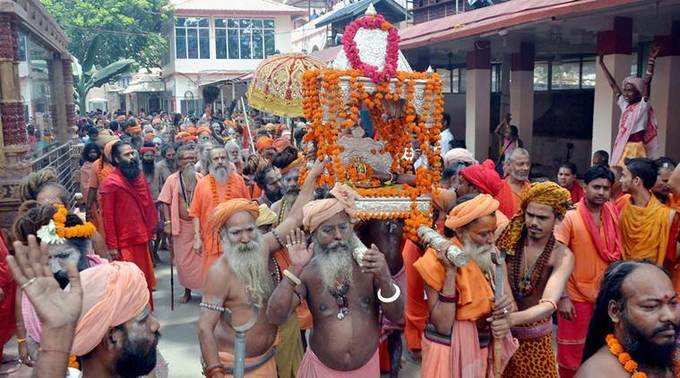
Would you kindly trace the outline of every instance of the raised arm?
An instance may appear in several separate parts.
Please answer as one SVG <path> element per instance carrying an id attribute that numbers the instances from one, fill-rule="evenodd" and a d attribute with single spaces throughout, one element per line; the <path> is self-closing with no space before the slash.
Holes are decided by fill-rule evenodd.
<path id="1" fill-rule="evenodd" d="M 644 85 L 643 89 L 643 93 L 641 93 L 642 97 L 648 100 L 650 96 L 650 88 L 654 73 L 655 60 L 660 52 L 660 47 L 657 45 L 653 45 L 650 51 L 648 62 L 647 71 L 643 77 Z"/>
<path id="2" fill-rule="evenodd" d="M 604 55 L 600 55 L 598 61 L 609 83 L 617 98 L 622 95 L 622 91 L 606 66 L 604 62 Z"/>
<path id="3" fill-rule="evenodd" d="M 284 275 L 281 281 L 269 298 L 266 315 L 269 322 L 276 325 L 282 325 L 287 320 L 294 309 L 298 306 L 302 299 L 306 297 L 307 291 L 305 284 L 301 279 L 303 271 L 311 259 L 313 251 L 312 246 L 308 248 L 305 241 L 305 234 L 299 229 L 286 237 L 286 244 L 292 263 L 290 267 L 284 271 Z M 300 281 L 299 284 L 296 279 Z"/>
<path id="4" fill-rule="evenodd" d="M 264 235 L 264 240 L 267 244 L 270 252 L 276 251 L 282 247 L 277 240 L 275 234 L 281 237 L 289 234 L 301 225 L 302 221 L 302 207 L 314 199 L 314 192 L 317 179 L 323 170 L 324 164 L 320 161 L 316 161 L 307 176 L 302 186 L 299 194 L 296 200 L 292 206 L 286 218 L 271 232 Z"/>
<path id="5" fill-rule="evenodd" d="M 574 255 L 568 248 L 564 247 L 560 260 L 548 280 L 540 302 L 536 305 L 521 311 L 510 314 L 510 322 L 512 327 L 523 324 L 527 324 L 544 319 L 552 315 L 556 311 L 558 303 L 566 287 L 567 282 L 573 270 L 574 264 Z"/>
<path id="6" fill-rule="evenodd" d="M 680 164 L 678 164 L 673 171 L 669 180 L 669 185 L 674 195 L 680 195 Z"/>

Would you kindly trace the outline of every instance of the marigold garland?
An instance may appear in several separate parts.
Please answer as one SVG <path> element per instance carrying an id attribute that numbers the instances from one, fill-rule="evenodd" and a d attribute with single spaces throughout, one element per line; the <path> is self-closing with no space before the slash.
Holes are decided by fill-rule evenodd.
<path id="1" fill-rule="evenodd" d="M 623 347 L 618 340 L 615 335 L 609 333 L 606 337 L 606 342 L 608 346 L 609 351 L 613 354 L 622 365 L 626 372 L 630 373 L 632 378 L 646 378 L 647 374 L 643 372 L 638 371 L 639 366 L 637 362 L 633 360 L 629 354 L 625 352 Z"/>
<path id="2" fill-rule="evenodd" d="M 67 219 L 68 211 L 63 205 L 59 204 L 54 206 L 57 210 L 52 219 L 54 220 L 57 236 L 67 239 L 76 238 L 91 238 L 96 232 L 96 227 L 90 222 L 85 222 L 84 224 L 67 227 L 65 224 Z"/>
<path id="3" fill-rule="evenodd" d="M 441 168 L 438 141 L 443 109 L 440 77 L 435 73 L 397 72 L 391 82 L 384 81 L 376 84 L 373 93 L 366 91 L 359 70 L 320 69 L 307 71 L 303 76 L 303 107 L 306 119 L 312 124 L 304 140 L 308 142 L 313 142 L 317 149 L 317 158 L 326 158 L 325 172 L 317 179 L 317 184 L 331 186 L 336 182 L 342 182 L 354 186 L 359 194 L 365 197 L 405 197 L 413 200 L 410 212 L 392 212 L 359 214 L 362 219 L 405 219 L 405 236 L 417 241 L 417 228 L 421 225 L 432 225 L 431 211 L 424 212 L 418 209 L 416 201 L 419 196 L 428 195 L 439 179 L 439 172 Z M 415 174 L 414 186 L 400 185 L 367 188 L 362 186 L 379 186 L 370 167 L 361 172 L 354 166 L 343 165 L 341 159 L 342 147 L 337 144 L 339 137 L 358 124 L 361 107 L 368 111 L 374 127 L 376 139 L 386 142 L 384 151 L 392 156 L 392 173 Z M 422 116 L 417 115 L 414 105 L 416 83 L 424 86 Z M 385 107 L 386 101 L 398 102 L 404 113 L 388 119 Z M 427 162 L 428 168 L 422 167 L 413 171 L 413 165 L 416 156 L 412 147 L 412 141 L 416 143 L 418 149 Z M 349 96 L 345 102 L 340 84 L 341 80 L 349 84 Z M 306 178 L 307 170 L 303 168 L 300 175 L 301 183 Z"/>

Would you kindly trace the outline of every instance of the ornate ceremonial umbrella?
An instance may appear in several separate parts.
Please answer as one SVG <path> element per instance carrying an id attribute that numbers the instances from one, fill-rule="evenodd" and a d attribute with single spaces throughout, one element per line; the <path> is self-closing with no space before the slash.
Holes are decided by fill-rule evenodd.
<path id="1" fill-rule="evenodd" d="M 251 106 L 260 110 L 284 117 L 298 117 L 303 116 L 302 97 L 302 75 L 307 70 L 324 68 L 325 64 L 321 61 L 300 53 L 275 55 L 262 61 L 256 70 L 248 89 L 247 96 Z"/>

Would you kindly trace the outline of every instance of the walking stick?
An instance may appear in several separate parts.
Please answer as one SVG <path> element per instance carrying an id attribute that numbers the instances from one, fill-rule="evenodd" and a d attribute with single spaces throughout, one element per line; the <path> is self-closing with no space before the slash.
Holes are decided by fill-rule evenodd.
<path id="1" fill-rule="evenodd" d="M 254 141 L 252 133 L 250 126 L 249 120 L 243 97 L 241 97 L 241 103 L 242 109 L 244 116 L 244 121 L 246 125 L 248 135 L 249 139 L 249 148 L 251 153 L 255 153 L 255 148 Z"/>
<path id="2" fill-rule="evenodd" d="M 490 254 L 495 265 L 494 285 L 495 287 L 495 300 L 498 301 L 502 299 L 505 279 L 504 278 L 504 272 L 502 264 L 503 258 L 500 251 L 495 251 Z M 493 365 L 495 378 L 500 378 L 502 371 L 502 363 L 501 358 L 502 348 L 500 339 L 494 338 Z"/>
<path id="3" fill-rule="evenodd" d="M 246 332 L 252 328 L 257 321 L 258 315 L 258 307 L 254 306 L 251 306 L 252 316 L 247 320 L 245 324 L 239 325 L 235 325 L 231 316 L 233 312 L 229 309 L 225 309 L 225 313 L 229 318 L 230 326 L 235 330 L 234 347 L 234 362 L 232 374 L 234 378 L 243 378 L 245 374 L 246 339 Z"/>
<path id="4" fill-rule="evenodd" d="M 171 239 L 169 239 L 168 244 L 170 251 L 171 257 L 170 255 L 169 261 L 170 259 L 170 277 L 171 299 L 171 311 L 174 311 L 174 244 Z"/>

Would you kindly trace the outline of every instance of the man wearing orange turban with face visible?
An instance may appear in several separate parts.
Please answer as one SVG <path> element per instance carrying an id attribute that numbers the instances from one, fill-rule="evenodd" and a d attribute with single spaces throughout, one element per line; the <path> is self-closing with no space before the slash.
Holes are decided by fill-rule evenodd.
<path id="1" fill-rule="evenodd" d="M 270 137 L 266 136 L 262 136 L 257 139 L 255 145 L 256 149 L 259 154 L 263 157 L 269 161 L 271 161 L 276 151 L 274 144 L 274 140 Z"/>
<path id="2" fill-rule="evenodd" d="M 497 225 L 498 201 L 486 194 L 480 194 L 473 199 L 462 203 L 451 210 L 446 221 L 446 227 L 456 232 L 451 244 L 460 247 L 470 259 L 466 265 L 458 268 L 442 253 L 430 249 L 413 265 L 424 279 L 430 316 L 422 341 L 422 358 L 421 373 L 423 377 L 460 378 L 493 376 L 494 365 L 489 363 L 494 341 L 500 342 L 502 369 L 517 348 L 517 344 L 507 328 L 508 314 L 514 306 L 508 294 L 493 302 L 494 291 L 487 277 L 493 277 L 497 266 L 491 255 L 498 252 L 494 246 L 494 235 Z M 491 323 L 486 321 L 494 312 L 498 317 Z M 504 292 L 508 293 L 510 289 L 506 282 Z"/>
<path id="3" fill-rule="evenodd" d="M 286 220 L 270 232 L 262 234 L 255 224 L 259 214 L 258 203 L 245 199 L 232 199 L 222 203 L 214 210 L 208 231 L 220 240 L 223 252 L 209 269 L 203 288 L 203 300 L 198 325 L 202 357 L 208 367 L 204 374 L 210 376 L 217 373 L 230 374 L 234 361 L 232 343 L 225 341 L 234 339 L 234 330 L 222 315 L 226 304 L 234 311 L 234 316 L 245 320 L 251 316 L 249 309 L 253 306 L 260 308 L 254 327 L 246 334 L 246 365 L 258 366 L 247 373 L 251 377 L 292 377 L 303 354 L 299 328 L 296 315 L 288 316 L 285 324 L 280 328 L 267 321 L 265 311 L 270 296 L 276 285 L 284 280 L 283 273 L 288 266 L 282 264 L 287 259 L 277 255 L 282 253 L 287 255 L 285 238 L 302 223 L 302 206 L 313 198 L 315 181 L 322 169 L 322 165 L 318 164 L 310 172 L 309 177 L 304 183 L 299 197 Z"/>

